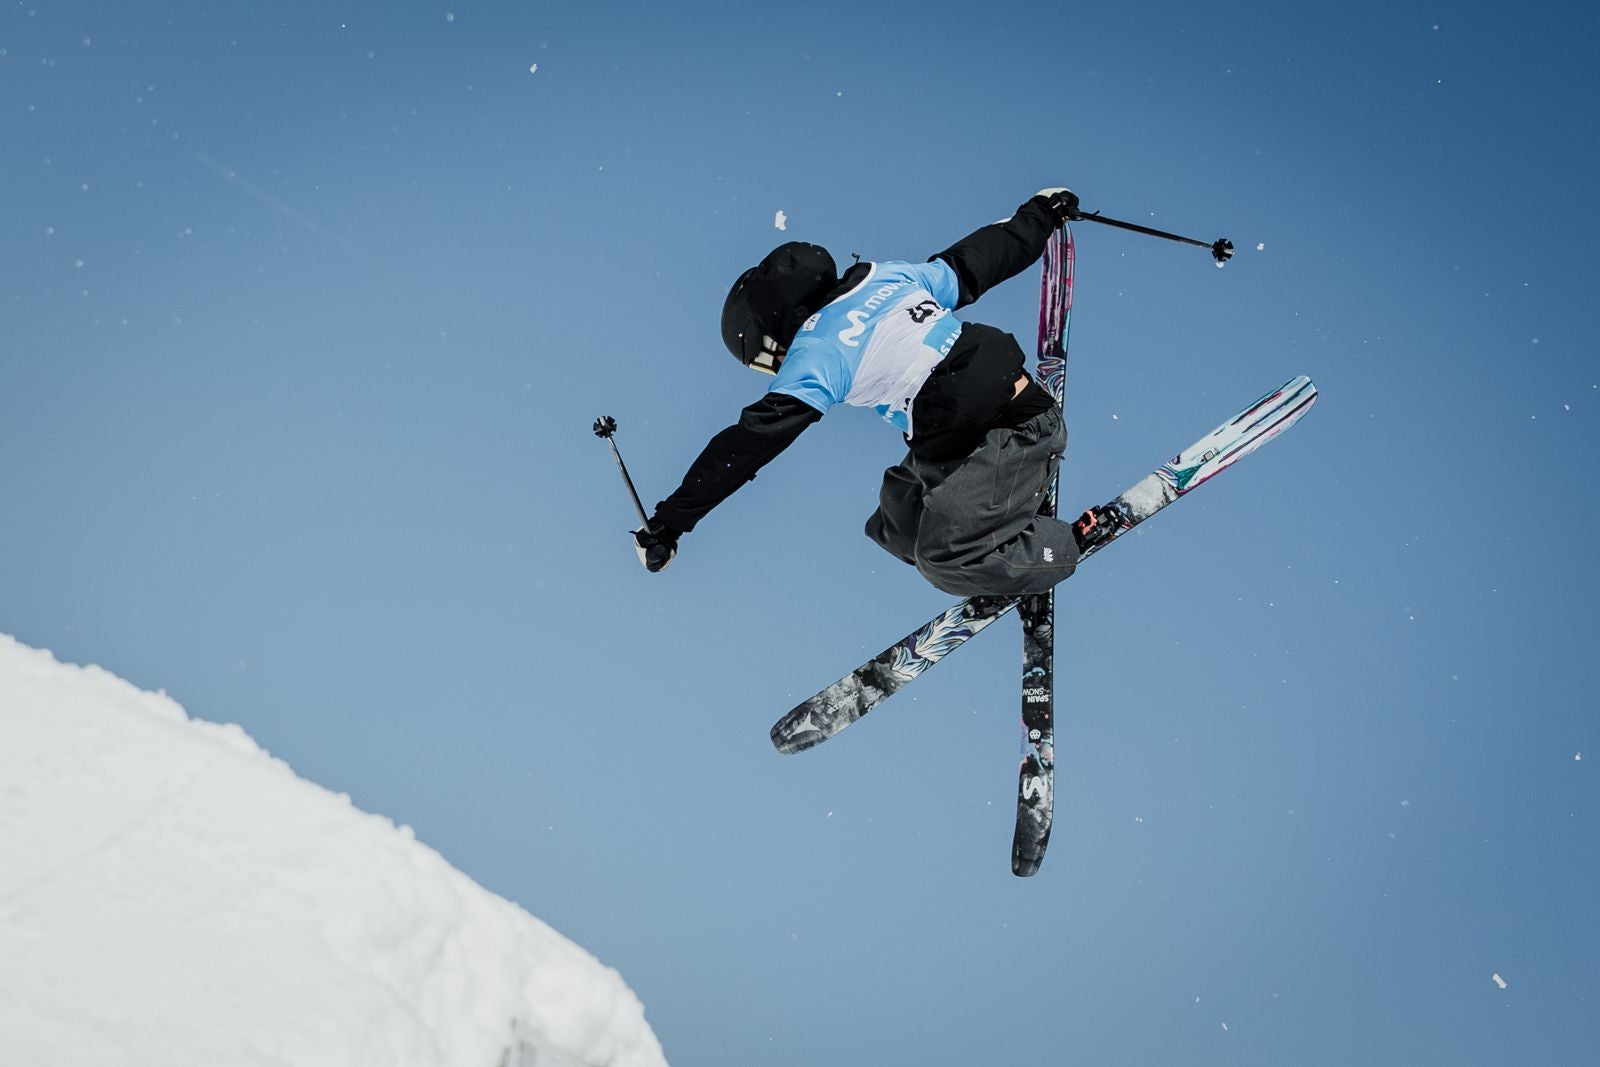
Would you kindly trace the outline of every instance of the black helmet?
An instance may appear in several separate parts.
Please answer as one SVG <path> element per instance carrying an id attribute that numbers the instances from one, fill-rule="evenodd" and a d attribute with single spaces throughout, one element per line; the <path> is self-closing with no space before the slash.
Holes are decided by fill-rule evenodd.
<path id="1" fill-rule="evenodd" d="M 743 365 L 769 373 L 776 373 L 776 356 L 786 349 L 805 320 L 822 306 L 823 300 L 839 283 L 835 261 L 823 247 L 803 242 L 788 242 L 774 249 L 755 267 L 744 272 L 733 285 L 724 304 L 721 325 L 723 340 L 728 349 Z"/>

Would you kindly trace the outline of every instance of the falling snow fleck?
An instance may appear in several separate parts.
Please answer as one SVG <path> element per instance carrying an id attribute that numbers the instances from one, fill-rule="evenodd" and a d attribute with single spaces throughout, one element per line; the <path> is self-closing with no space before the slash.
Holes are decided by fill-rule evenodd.
<path id="1" fill-rule="evenodd" d="M 775 214 L 774 223 L 775 228 L 781 231 L 786 230 L 787 218 L 785 214 L 782 210 L 778 210 Z"/>
<path id="2" fill-rule="evenodd" d="M 530 66 L 529 71 L 531 73 L 536 73 L 538 69 L 538 65 L 539 64 L 535 63 Z"/>
<path id="3" fill-rule="evenodd" d="M 1507 989 L 1508 983 L 1497 973 L 1492 974 L 1492 981 L 1501 989 Z"/>

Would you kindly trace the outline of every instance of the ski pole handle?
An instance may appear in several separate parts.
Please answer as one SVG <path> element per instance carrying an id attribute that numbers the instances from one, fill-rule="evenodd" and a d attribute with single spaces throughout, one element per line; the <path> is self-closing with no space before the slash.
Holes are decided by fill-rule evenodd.
<path id="1" fill-rule="evenodd" d="M 602 416 L 594 422 L 593 430 L 597 437 L 605 439 L 609 445 L 634 506 L 643 526 L 647 527 L 650 523 L 648 518 L 623 460 L 613 438 L 617 428 L 616 420 L 609 416 Z"/>

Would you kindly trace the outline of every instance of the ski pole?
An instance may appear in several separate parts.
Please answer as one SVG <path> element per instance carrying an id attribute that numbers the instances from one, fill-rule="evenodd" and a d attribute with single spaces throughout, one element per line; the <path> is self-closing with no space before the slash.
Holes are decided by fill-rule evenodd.
<path id="1" fill-rule="evenodd" d="M 1100 223 L 1136 232 L 1210 249 L 1216 265 L 1220 268 L 1232 257 L 1234 250 L 1232 242 L 1226 238 L 1221 238 L 1209 244 L 1199 240 L 1144 226 L 1104 216 L 1098 213 L 1080 213 L 1078 219 Z"/>
<path id="2" fill-rule="evenodd" d="M 593 430 L 597 437 L 605 439 L 610 447 L 635 508 L 644 526 L 649 526 L 649 521 L 620 453 L 614 441 L 613 436 L 617 429 L 617 421 L 609 416 L 602 416 L 594 422 Z"/>

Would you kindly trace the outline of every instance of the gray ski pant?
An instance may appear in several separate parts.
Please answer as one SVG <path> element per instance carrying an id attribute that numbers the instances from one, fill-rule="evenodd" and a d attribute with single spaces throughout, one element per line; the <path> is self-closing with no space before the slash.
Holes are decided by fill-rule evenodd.
<path id="1" fill-rule="evenodd" d="M 898 559 L 914 565 L 934 587 L 957 596 L 1020 594 L 1045 591 L 1073 574 L 1079 555 L 1069 522 L 1037 515 L 1065 449 L 1066 435 L 1060 407 L 1054 407 L 1016 428 L 992 428 L 978 449 L 966 457 L 946 464 L 920 459 L 912 452 L 884 473 L 879 508 L 866 522 L 866 535 Z"/>

